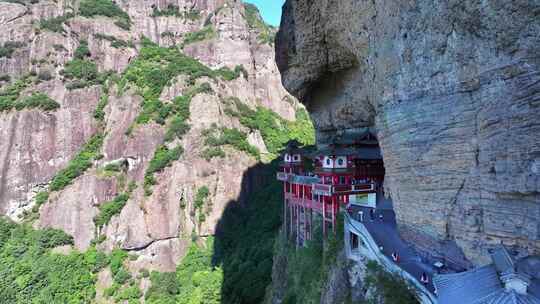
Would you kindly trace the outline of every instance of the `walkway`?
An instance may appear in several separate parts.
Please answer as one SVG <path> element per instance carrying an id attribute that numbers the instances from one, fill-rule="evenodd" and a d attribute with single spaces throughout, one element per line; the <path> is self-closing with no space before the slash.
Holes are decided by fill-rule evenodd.
<path id="1" fill-rule="evenodd" d="M 400 238 L 397 228 L 394 211 L 391 208 L 391 202 L 385 201 L 377 204 L 382 207 L 375 210 L 374 219 L 370 219 L 370 208 L 365 207 L 353 206 L 350 209 L 349 215 L 356 220 L 361 221 L 358 214 L 359 210 L 363 212 L 363 223 L 376 242 L 383 250 L 384 255 L 391 259 L 392 252 L 397 252 L 399 256 L 399 261 L 397 265 L 415 277 L 419 282 L 421 275 L 425 272 L 429 278 L 429 284 L 426 286 L 429 291 L 433 293 L 434 289 L 432 282 L 433 275 L 436 271 L 433 266 L 422 262 L 422 260 L 418 254 Z M 382 221 L 378 218 L 381 214 L 383 215 Z"/>

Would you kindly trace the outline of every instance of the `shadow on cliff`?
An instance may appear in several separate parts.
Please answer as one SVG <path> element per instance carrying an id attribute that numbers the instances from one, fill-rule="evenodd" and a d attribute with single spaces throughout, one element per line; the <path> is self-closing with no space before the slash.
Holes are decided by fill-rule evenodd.
<path id="1" fill-rule="evenodd" d="M 230 201 L 216 227 L 213 261 L 214 265 L 222 267 L 224 276 L 221 294 L 221 303 L 229 303 L 254 304 L 263 302 L 266 287 L 270 284 L 272 271 L 274 240 L 281 225 L 282 195 L 281 185 L 276 179 L 276 172 L 278 168 L 278 161 L 276 160 L 269 164 L 260 163 L 246 170 L 243 175 L 241 192 L 237 201 Z"/>

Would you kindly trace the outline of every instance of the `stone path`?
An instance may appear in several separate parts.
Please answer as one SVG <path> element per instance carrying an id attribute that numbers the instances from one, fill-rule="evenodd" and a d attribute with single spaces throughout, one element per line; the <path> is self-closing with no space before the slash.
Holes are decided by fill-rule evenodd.
<path id="1" fill-rule="evenodd" d="M 376 209 L 374 219 L 370 219 L 369 208 L 365 207 L 353 206 L 350 210 L 350 216 L 359 221 L 358 211 L 362 211 L 364 215 L 363 223 L 379 246 L 383 246 L 383 253 L 392 260 L 392 253 L 396 251 L 399 255 L 399 261 L 397 265 L 412 275 L 420 281 L 421 274 L 425 272 L 429 278 L 429 284 L 425 287 L 433 293 L 434 289 L 432 282 L 433 275 L 436 271 L 433 266 L 422 262 L 420 256 L 400 238 L 395 219 L 395 214 L 388 202 L 377 203 L 381 208 Z M 384 215 L 382 221 L 378 218 L 380 214 Z"/>

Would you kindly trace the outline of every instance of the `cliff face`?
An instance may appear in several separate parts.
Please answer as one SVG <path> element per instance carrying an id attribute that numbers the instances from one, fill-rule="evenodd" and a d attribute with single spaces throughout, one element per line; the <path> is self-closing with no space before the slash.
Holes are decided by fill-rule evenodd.
<path id="1" fill-rule="evenodd" d="M 341 131 L 366 126 L 375 127 L 383 154 L 386 171 L 386 189 L 393 199 L 402 235 L 420 247 L 445 253 L 458 246 L 472 262 L 486 262 L 487 249 L 502 241 L 533 253 L 540 253 L 540 35 L 540 4 L 536 1 L 325 1 L 287 0 L 276 44 L 277 61 L 286 89 L 306 104 L 316 126 L 318 143 L 324 143 Z"/>
<path id="2" fill-rule="evenodd" d="M 103 146 L 89 168 L 62 189 L 50 192 L 49 197 L 34 213 L 35 226 L 59 228 L 74 236 L 76 248 L 83 250 L 99 239 L 101 249 L 119 247 L 140 255 L 133 266 L 164 271 L 174 270 L 193 234 L 204 236 L 214 233 L 215 226 L 227 203 L 238 199 L 241 191 L 255 188 L 256 177 L 245 178 L 244 171 L 258 162 L 253 156 L 224 145 L 224 157 L 202 157 L 207 145 L 204 133 L 206 129 L 235 128 L 246 134 L 248 143 L 264 153 L 266 148 L 259 132 L 244 127 L 235 116 L 227 113 L 226 108 L 231 106 L 231 97 L 237 98 L 253 110 L 258 106 L 274 111 L 285 120 L 294 120 L 299 105 L 283 88 L 275 62 L 273 45 L 260 40 L 261 30 L 249 24 L 244 5 L 240 1 L 157 0 L 153 1 L 118 1 L 118 5 L 131 21 L 129 30 L 117 25 L 117 19 L 100 16 L 84 17 L 76 15 L 61 22 L 58 31 L 47 30 L 40 21 L 66 15 L 78 7 L 79 2 L 51 1 L 37 1 L 25 4 L 0 2 L 0 47 L 13 42 L 19 43 L 9 56 L 0 56 L 0 76 L 10 75 L 11 83 L 2 78 L 0 92 L 11 86 L 18 79 L 30 79 L 30 83 L 20 93 L 19 100 L 36 92 L 44 93 L 59 104 L 58 110 L 22 109 L 0 111 L 0 213 L 19 220 L 35 206 L 37 192 L 47 190 L 50 180 L 73 159 L 96 133 L 104 134 Z M 193 95 L 189 107 L 189 129 L 185 135 L 164 144 L 171 150 L 174 144 L 184 147 L 182 156 L 154 174 L 155 181 L 150 195 L 143 188 L 150 163 L 165 140 L 170 121 L 160 124 L 152 120 L 142 122 L 141 115 L 150 111 L 158 112 L 143 100 L 145 87 L 138 87 L 130 82 L 112 81 L 87 85 L 82 88 L 67 88 L 69 82 L 64 70 L 74 58 L 76 49 L 86 40 L 89 52 L 84 60 L 95 63 L 100 74 L 110 70 L 119 79 L 137 59 L 143 46 L 143 36 L 163 47 L 184 45 L 183 53 L 198 60 L 211 69 L 243 67 L 236 77 L 199 77 L 192 79 L 185 75 L 175 75 L 158 94 L 163 106 L 170 106 L 177 96 L 187 96 L 194 87 L 208 85 L 204 91 Z M 136 185 L 124 207 L 99 230 L 94 220 L 102 211 L 99 207 L 127 191 L 129 183 Z M 196 205 L 197 192 L 205 186 L 208 193 L 204 198 L 204 206 Z M 101 121 L 94 117 L 103 100 L 107 101 Z M 106 171 L 106 165 L 120 164 L 121 169 Z M 209 27 L 212 31 L 206 36 L 196 36 Z M 166 75 L 166 71 L 158 71 L 155 77 Z"/>

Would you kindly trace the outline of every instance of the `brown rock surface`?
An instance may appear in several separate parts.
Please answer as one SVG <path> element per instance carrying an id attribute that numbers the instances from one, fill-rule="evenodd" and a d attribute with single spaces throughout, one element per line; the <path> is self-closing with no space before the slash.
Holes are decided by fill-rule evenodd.
<path id="1" fill-rule="evenodd" d="M 47 113 L 35 110 L 0 112 L 0 146 L 0 213 L 14 218 L 33 207 L 36 193 L 45 189 L 52 177 L 68 163 L 90 137 L 98 132 L 105 134 L 101 158 L 88 170 L 61 191 L 51 193 L 49 201 L 41 206 L 36 227 L 53 227 L 62 229 L 74 237 L 76 249 L 87 249 L 99 234 L 107 237 L 98 247 L 109 251 L 118 246 L 138 255 L 138 259 L 130 263 L 131 267 L 173 271 L 191 240 L 192 232 L 201 236 L 211 235 L 227 204 L 240 198 L 240 189 L 247 191 L 256 184 L 245 180 L 244 171 L 257 162 L 253 157 L 225 146 L 226 158 L 208 161 L 200 156 L 205 147 L 201 132 L 215 123 L 219 127 L 233 127 L 245 130 L 236 118 L 226 115 L 224 99 L 236 96 L 251 107 L 262 106 L 273 110 L 284 118 L 293 119 L 298 105 L 284 89 L 275 63 L 273 46 L 259 43 L 256 30 L 249 27 L 243 16 L 243 5 L 237 1 L 197 1 L 193 0 L 171 1 L 122 1 L 118 3 L 130 16 L 133 23 L 129 31 L 117 27 L 112 19 L 104 17 L 88 18 L 77 16 L 63 24 L 64 34 L 39 29 L 39 20 L 59 16 L 71 11 L 67 2 L 42 0 L 35 4 L 22 5 L 0 2 L 0 43 L 7 41 L 21 41 L 25 44 L 16 50 L 11 58 L 0 58 L 0 75 L 9 74 L 13 81 L 30 72 L 50 71 L 53 79 L 31 85 L 22 95 L 41 90 L 61 104 L 60 109 Z M 116 85 L 111 85 L 103 123 L 98 122 L 93 116 L 104 88 L 97 86 L 73 90 L 66 89 L 62 74 L 65 64 L 72 59 L 81 40 L 86 40 L 91 53 L 90 60 L 96 63 L 100 72 L 111 71 L 121 74 L 139 53 L 141 34 L 164 46 L 180 45 L 187 33 L 202 29 L 207 24 L 211 24 L 216 30 L 215 38 L 187 45 L 184 52 L 214 69 L 243 65 L 249 75 L 230 81 L 199 78 L 196 83 L 209 82 L 215 93 L 195 95 L 191 103 L 190 130 L 182 139 L 170 143 L 170 148 L 180 143 L 185 151 L 182 157 L 155 175 L 157 181 L 150 196 L 145 196 L 143 186 L 145 173 L 157 147 L 163 143 L 166 127 L 155 123 L 139 125 L 133 123 L 141 111 L 142 99 L 133 87 L 122 90 Z M 121 212 L 99 231 L 93 221 L 101 204 L 126 191 L 126 185 L 134 181 L 137 186 Z M 201 186 L 208 186 L 210 194 L 205 204 L 211 205 L 202 224 L 193 213 L 195 195 Z M 164 89 L 160 98 L 165 103 L 185 93 L 189 85 L 185 76 L 179 76 Z M 178 6 L 181 12 L 200 11 L 200 18 L 192 20 L 171 16 L 152 17 L 153 8 L 165 9 L 170 3 Z M 104 166 L 112 162 L 128 163 L 121 173 L 110 175 L 104 172 Z M 108 35 L 127 42 L 132 42 L 134 46 L 116 48 L 97 34 Z M 265 150 L 259 134 L 249 136 L 252 143 Z M 99 275 L 103 290 L 110 282 L 110 273 Z"/>
<path id="2" fill-rule="evenodd" d="M 502 241 L 533 253 L 540 253 L 540 131 L 540 17 L 540 4 L 536 1 L 342 1 L 287 0 L 276 47 L 277 60 L 285 87 L 307 105 L 316 125 L 319 143 L 326 142 L 339 131 L 367 126 L 376 127 L 386 167 L 386 188 L 394 200 L 398 220 L 404 235 L 420 247 L 437 249 L 437 241 L 457 244 L 472 261 L 480 263 L 486 260 L 488 249 Z"/>

